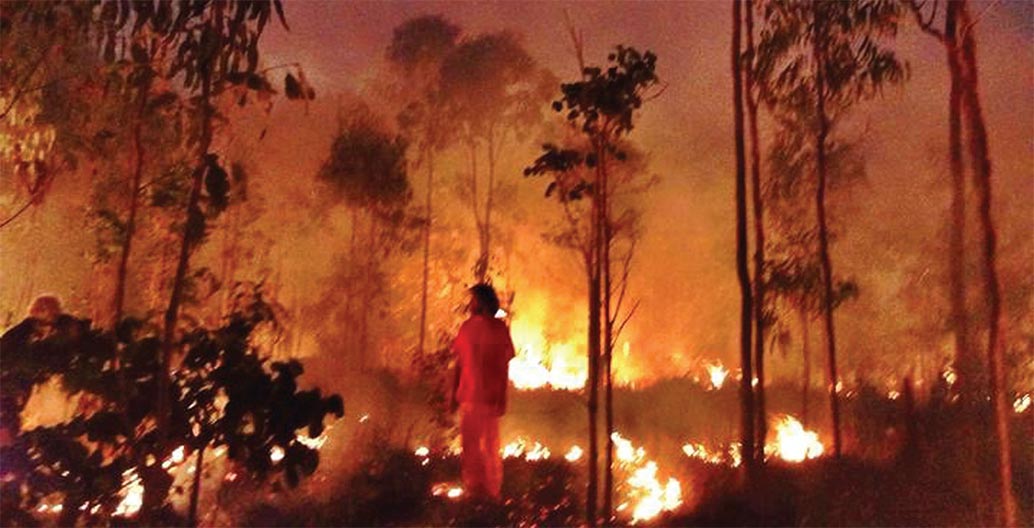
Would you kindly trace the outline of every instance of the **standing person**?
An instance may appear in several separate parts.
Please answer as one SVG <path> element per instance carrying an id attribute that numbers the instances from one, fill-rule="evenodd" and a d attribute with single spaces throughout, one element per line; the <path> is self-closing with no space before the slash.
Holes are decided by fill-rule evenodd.
<path id="1" fill-rule="evenodd" d="M 464 488 L 469 496 L 499 499 L 502 481 L 502 465 L 499 436 L 499 418 L 505 413 L 509 361 L 516 354 L 506 323 L 494 317 L 499 309 L 498 297 L 491 285 L 481 283 L 470 288 L 471 299 L 469 306 L 470 316 L 462 325 L 452 347 L 456 365 L 453 386 L 452 409 L 461 411 L 460 425 L 462 444 L 461 466 Z"/>

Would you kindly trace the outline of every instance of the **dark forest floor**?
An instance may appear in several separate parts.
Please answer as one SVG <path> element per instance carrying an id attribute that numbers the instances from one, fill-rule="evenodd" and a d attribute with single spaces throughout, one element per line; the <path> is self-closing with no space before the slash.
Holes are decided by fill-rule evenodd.
<path id="1" fill-rule="evenodd" d="M 620 395 L 618 429 L 645 445 L 667 474 L 677 477 L 683 485 L 683 507 L 640 524 L 664 526 L 997 526 L 993 451 L 962 420 L 972 418 L 955 406 L 932 397 L 915 410 L 915 439 L 905 439 L 901 403 L 861 392 L 845 404 L 846 455 L 838 462 L 827 456 L 803 463 L 769 462 L 751 487 L 745 485 L 744 470 L 671 454 L 679 443 L 692 439 L 684 434 L 687 427 L 711 439 L 721 439 L 735 430 L 708 426 L 699 417 L 735 416 L 735 399 L 724 391 L 708 391 L 674 381 Z M 459 482 L 459 458 L 442 451 L 430 456 L 426 465 L 412 452 L 411 427 L 403 441 L 381 438 L 353 439 L 347 469 L 334 470 L 348 475 L 306 484 L 290 493 L 266 494 L 260 507 L 250 492 L 239 493 L 218 523 L 260 526 L 567 526 L 583 524 L 584 462 L 571 464 L 558 453 L 548 460 L 505 459 L 504 501 L 496 504 L 434 496 L 430 491 L 435 482 Z M 553 392 L 518 393 L 513 402 L 514 422 L 503 429 L 562 445 L 585 422 L 580 405 Z M 1014 490 L 1020 506 L 1020 526 L 1034 526 L 1032 503 L 1034 493 L 1034 411 L 1014 415 L 1012 431 Z M 663 419 L 670 403 L 683 400 L 683 411 L 654 428 L 653 419 Z M 527 418 L 545 413 L 562 425 L 551 429 L 548 422 Z M 617 524 L 629 524 L 629 519 L 620 517 Z"/>

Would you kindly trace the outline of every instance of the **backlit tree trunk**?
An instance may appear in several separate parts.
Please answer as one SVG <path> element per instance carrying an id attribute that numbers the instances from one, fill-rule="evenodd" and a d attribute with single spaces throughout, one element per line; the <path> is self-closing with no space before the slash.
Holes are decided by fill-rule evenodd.
<path id="1" fill-rule="evenodd" d="M 588 453 L 588 475 L 586 505 L 587 523 L 591 528 L 597 524 L 598 474 L 598 439 L 597 435 L 600 343 L 601 326 L 600 269 L 598 207 L 598 197 L 594 197 L 592 207 L 592 225 L 590 238 L 592 244 L 589 280 L 588 363 L 588 434 L 589 438 Z"/>
<path id="2" fill-rule="evenodd" d="M 799 319 L 801 327 L 801 337 L 803 372 L 802 381 L 803 384 L 802 397 L 801 423 L 806 426 L 809 418 L 809 401 L 811 382 L 810 337 L 809 333 L 810 321 L 810 317 L 806 307 L 802 305 L 798 309 Z"/>
<path id="3" fill-rule="evenodd" d="M 611 260 L 610 250 L 613 236 L 610 213 L 610 193 L 605 148 L 598 151 L 601 199 L 600 215 L 601 233 L 600 247 L 601 257 L 603 303 L 602 310 L 604 315 L 603 344 L 605 382 L 605 426 L 606 440 L 604 494 L 604 523 L 609 525 L 613 517 L 613 493 L 614 483 L 613 478 L 614 444 L 612 436 L 614 432 L 612 366 L 614 330 L 613 326 Z"/>
<path id="4" fill-rule="evenodd" d="M 978 92 L 979 81 L 976 60 L 976 44 L 973 35 L 974 28 L 967 9 L 967 1 L 961 0 L 958 7 L 959 22 L 962 28 L 960 54 L 962 70 L 962 109 L 966 119 L 969 143 L 969 151 L 978 203 L 979 220 L 983 235 L 984 282 L 989 304 L 988 338 L 987 347 L 989 374 L 989 386 L 992 402 L 998 457 L 998 475 L 1002 507 L 1001 520 L 1004 525 L 1011 527 L 1016 526 L 1016 506 L 1012 491 L 1011 455 L 1009 448 L 1009 408 L 1006 395 L 1003 346 L 1001 336 L 1001 288 L 996 266 L 997 235 L 992 216 L 992 168 L 989 152 L 987 132 Z"/>
<path id="5" fill-rule="evenodd" d="M 764 365 L 764 305 L 765 239 L 763 202 L 760 179 L 760 152 L 757 116 L 757 104 L 753 71 L 753 62 L 755 51 L 753 33 L 753 0 L 746 0 L 745 8 L 747 47 L 746 53 L 747 65 L 745 72 L 746 100 L 751 148 L 751 177 L 754 232 L 755 232 L 753 313 L 754 325 L 754 372 L 758 382 L 754 390 L 755 398 L 756 434 L 758 449 L 756 454 L 760 464 L 764 461 L 763 447 L 766 441 L 767 431 Z"/>
<path id="6" fill-rule="evenodd" d="M 742 74 L 740 62 L 742 6 L 741 0 L 733 0 L 733 34 L 731 56 L 733 87 L 735 162 L 736 254 L 736 265 L 741 294 L 740 332 L 741 386 L 741 428 L 742 456 L 749 475 L 752 472 L 756 458 L 755 443 L 755 415 L 752 383 L 753 375 L 751 351 L 752 319 L 752 295 L 747 253 L 746 168 Z"/>
<path id="7" fill-rule="evenodd" d="M 427 165 L 427 184 L 425 203 L 425 221 L 423 237 L 423 260 L 420 323 L 418 352 L 422 355 L 425 351 L 428 289 L 429 285 L 429 271 L 430 237 L 432 225 L 432 192 L 434 177 L 434 156 L 433 148 L 427 146 L 425 157 Z"/>
<path id="8" fill-rule="evenodd" d="M 957 53 L 957 24 L 958 2 L 948 2 L 946 15 L 945 30 L 943 37 L 951 79 L 949 102 L 949 168 L 952 187 L 951 209 L 951 222 L 948 259 L 949 277 L 950 314 L 955 340 L 956 355 L 954 363 L 957 376 L 955 385 L 964 400 L 974 399 L 979 392 L 981 363 L 970 343 L 969 318 L 966 303 L 966 291 L 965 268 L 966 191 L 961 132 L 961 67 Z"/>
<path id="9" fill-rule="evenodd" d="M 838 377 L 836 358 L 836 344 L 833 313 L 833 273 L 829 245 L 829 238 L 826 211 L 826 198 L 828 169 L 826 155 L 829 120 L 826 112 L 825 61 L 823 46 L 822 31 L 816 26 L 822 22 L 817 18 L 815 22 L 815 36 L 812 40 L 812 51 L 816 70 L 816 107 L 818 130 L 816 137 L 816 167 L 817 177 L 816 206 L 819 237 L 819 253 L 821 265 L 823 286 L 822 305 L 823 310 L 829 373 L 829 389 L 833 434 L 834 454 L 836 458 L 841 458 L 842 448 L 839 402 L 837 393 Z"/>
<path id="10" fill-rule="evenodd" d="M 167 437 L 170 417 L 169 388 L 169 369 L 174 346 L 175 333 L 193 242 L 190 231 L 192 224 L 191 219 L 193 215 L 201 215 L 199 207 L 202 187 L 207 165 L 207 158 L 212 139 L 211 77 L 205 68 L 199 68 L 202 77 L 200 100 L 200 125 L 201 133 L 197 147 L 197 166 L 192 175 L 191 189 L 186 208 L 187 217 L 183 228 L 176 270 L 169 302 L 164 318 L 162 350 L 158 380 L 157 410 L 158 418 L 158 435 L 160 444 L 164 444 Z M 161 446 L 163 450 L 168 446 Z"/>
<path id="11" fill-rule="evenodd" d="M 115 328 L 123 316 L 125 291 L 128 272 L 128 264 L 132 248 L 132 242 L 135 235 L 138 208 L 144 161 L 144 148 L 142 138 L 143 118 L 148 99 L 147 95 L 150 89 L 149 85 L 141 88 L 140 100 L 133 132 L 135 157 L 132 181 L 130 187 L 130 198 L 129 211 L 116 278 L 111 328 Z"/>

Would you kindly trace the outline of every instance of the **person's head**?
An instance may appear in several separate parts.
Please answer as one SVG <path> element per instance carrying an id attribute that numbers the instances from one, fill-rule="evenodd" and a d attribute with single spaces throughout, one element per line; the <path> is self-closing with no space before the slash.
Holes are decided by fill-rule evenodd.
<path id="1" fill-rule="evenodd" d="M 484 283 L 479 283 L 469 289 L 471 296 L 469 308 L 472 315 L 481 315 L 489 317 L 494 317 L 500 306 L 498 298 L 494 289 L 491 285 Z"/>
<path id="2" fill-rule="evenodd" d="M 61 306 L 59 298 L 53 295 L 41 295 L 35 299 L 29 309 L 28 316 L 47 324 L 53 324 L 61 313 Z"/>

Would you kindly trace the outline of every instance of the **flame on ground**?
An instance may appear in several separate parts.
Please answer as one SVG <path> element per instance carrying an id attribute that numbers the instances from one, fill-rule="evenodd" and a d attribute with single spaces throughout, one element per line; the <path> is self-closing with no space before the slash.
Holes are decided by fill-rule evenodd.
<path id="1" fill-rule="evenodd" d="M 574 462 L 580 459 L 583 454 L 583 449 L 576 445 L 571 447 L 571 448 L 564 456 L 565 459 L 570 462 Z"/>
<path id="2" fill-rule="evenodd" d="M 819 439 L 818 434 L 805 428 L 793 415 L 785 415 L 777 420 L 773 425 L 775 433 L 775 439 L 764 446 L 765 459 L 775 456 L 787 462 L 796 463 L 822 456 L 825 450 L 824 446 Z M 695 458 L 710 464 L 719 465 L 725 464 L 734 467 L 738 467 L 742 464 L 741 443 L 735 442 L 728 445 L 727 449 L 711 449 L 701 443 L 687 443 L 682 446 L 683 453 L 690 458 Z"/>
<path id="3" fill-rule="evenodd" d="M 549 458 L 551 454 L 550 450 L 537 441 L 534 442 L 529 445 L 529 441 L 522 437 L 519 437 L 505 446 L 500 450 L 503 458 L 523 458 L 528 461 L 544 460 Z"/>
<path id="4" fill-rule="evenodd" d="M 737 443 L 731 444 L 727 449 L 721 450 L 714 450 L 708 449 L 703 443 L 687 443 L 681 447 L 686 456 L 704 461 L 709 464 L 716 465 L 726 464 L 732 467 L 738 467 L 741 463 L 739 444 Z"/>
<path id="5" fill-rule="evenodd" d="M 788 462 L 801 462 L 807 459 L 817 458 L 824 453 L 824 445 L 819 441 L 817 433 L 805 429 L 797 419 L 790 415 L 786 415 L 775 424 L 776 436 L 774 444 L 766 446 L 766 453 L 771 449 L 781 459 Z"/>
<path id="6" fill-rule="evenodd" d="M 707 364 L 706 367 L 711 385 L 711 388 L 716 390 L 721 389 L 729 374 L 729 370 L 719 362 L 712 364 Z"/>
<path id="7" fill-rule="evenodd" d="M 445 496 L 450 499 L 456 500 L 463 495 L 463 488 L 460 486 L 453 483 L 438 483 L 433 485 L 431 491 L 433 496 Z"/>
<path id="8" fill-rule="evenodd" d="M 1032 399 L 1030 394 L 1024 394 L 1016 399 L 1013 403 L 1013 408 L 1015 413 L 1020 414 L 1024 412 L 1031 407 Z"/>
<path id="9" fill-rule="evenodd" d="M 575 350 L 573 346 L 561 344 L 548 346 L 549 356 L 548 360 L 539 347 L 527 344 L 520 348 L 515 357 L 510 361 L 509 370 L 509 378 L 516 388 L 527 390 L 549 387 L 564 390 L 576 390 L 585 386 L 587 375 L 582 361 L 575 359 Z"/>
<path id="10" fill-rule="evenodd" d="M 116 508 L 114 515 L 117 516 L 130 517 L 138 513 L 142 506 L 143 502 L 144 487 L 142 481 L 137 473 L 135 467 L 123 472 L 123 478 L 122 491 L 120 495 L 122 499 Z"/>
<path id="11" fill-rule="evenodd" d="M 682 492 L 681 485 L 677 479 L 671 478 L 664 484 L 657 478 L 658 466 L 655 461 L 646 459 L 646 452 L 644 448 L 635 446 L 631 441 L 614 431 L 611 435 L 619 468 L 628 476 L 625 481 L 619 488 L 624 488 L 625 500 L 617 507 L 617 511 L 623 512 L 632 507 L 631 520 L 633 524 L 651 519 L 663 512 L 676 510 L 682 503 Z"/>

